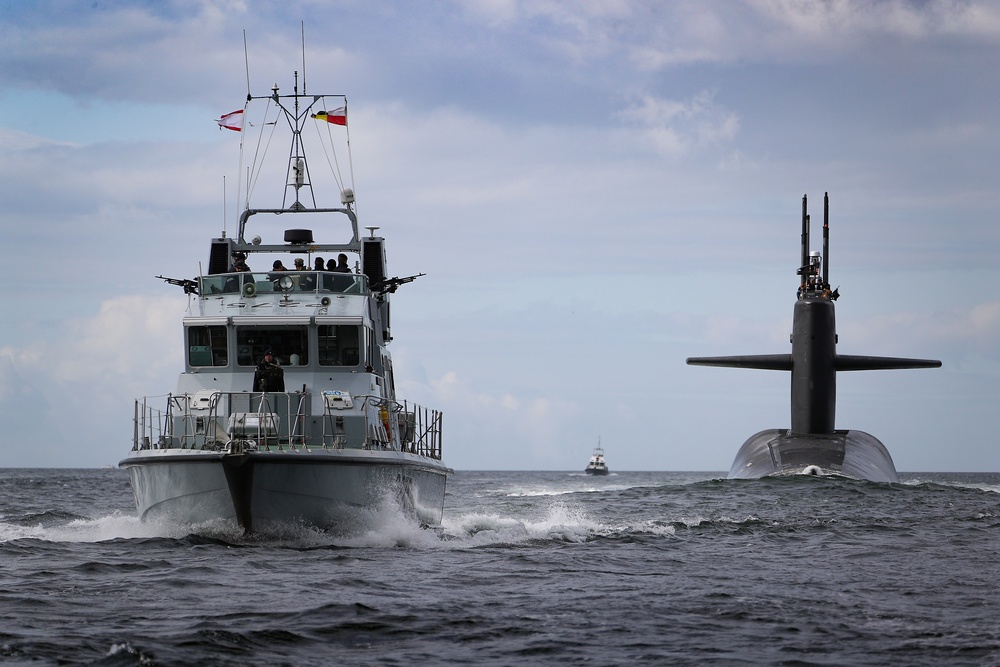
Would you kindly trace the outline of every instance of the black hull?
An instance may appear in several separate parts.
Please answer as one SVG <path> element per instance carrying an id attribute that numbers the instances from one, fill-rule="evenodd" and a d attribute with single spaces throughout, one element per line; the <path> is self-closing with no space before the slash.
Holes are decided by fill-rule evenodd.
<path id="1" fill-rule="evenodd" d="M 602 470 L 585 469 L 586 474 L 591 475 L 603 476 L 609 474 L 609 470 L 606 469 Z"/>
<path id="2" fill-rule="evenodd" d="M 827 434 L 794 434 L 782 429 L 769 429 L 758 433 L 747 440 L 740 449 L 728 475 L 728 479 L 757 479 L 769 476 L 798 474 L 817 475 L 837 475 L 876 482 L 894 483 L 900 481 L 890 455 L 884 445 L 872 435 L 858 430 L 842 430 Z"/>

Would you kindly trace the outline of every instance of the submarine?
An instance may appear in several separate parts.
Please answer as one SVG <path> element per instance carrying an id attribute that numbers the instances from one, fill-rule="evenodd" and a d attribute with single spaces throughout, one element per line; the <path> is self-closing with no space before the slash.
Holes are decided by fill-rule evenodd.
<path id="1" fill-rule="evenodd" d="M 689 357 L 686 364 L 693 365 L 791 371 L 791 427 L 787 429 L 768 429 L 751 436 L 738 451 L 728 475 L 728 479 L 757 479 L 768 476 L 797 474 L 841 476 L 876 482 L 899 482 L 898 475 L 888 450 L 875 436 L 860 430 L 837 430 L 835 426 L 837 372 L 847 371 L 926 368 L 941 367 L 939 360 L 836 354 L 835 302 L 840 295 L 838 289 L 831 290 L 829 280 L 829 194 L 824 194 L 822 253 L 810 251 L 810 221 L 806 195 L 802 199 L 801 260 L 797 272 L 800 282 L 794 307 L 790 354 L 701 357 Z"/>

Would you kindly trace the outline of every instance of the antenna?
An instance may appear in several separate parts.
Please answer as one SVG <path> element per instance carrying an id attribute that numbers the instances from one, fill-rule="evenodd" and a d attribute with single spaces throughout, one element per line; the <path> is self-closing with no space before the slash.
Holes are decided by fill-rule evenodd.
<path id="1" fill-rule="evenodd" d="M 306 61 L 305 54 L 304 26 L 304 21 L 301 21 L 301 32 L 302 54 L 302 92 L 304 96 L 306 93 L 306 70 L 305 65 Z"/>
<path id="2" fill-rule="evenodd" d="M 224 239 L 226 235 L 227 215 L 226 192 L 226 178 L 223 174 L 223 209 L 224 207 L 223 216 L 223 231 L 222 236 Z"/>
<path id="3" fill-rule="evenodd" d="M 245 63 L 247 79 L 247 95 L 248 101 L 251 97 L 250 84 L 249 66 L 248 57 L 247 40 L 246 35 L 246 31 L 244 28 L 243 35 L 245 58 Z"/>
<path id="4" fill-rule="evenodd" d="M 803 194 L 802 203 L 802 220 L 801 243 L 801 257 L 799 273 L 802 275 L 800 285 L 804 288 L 807 282 L 807 269 L 809 261 L 809 217 L 807 211 L 807 196 Z"/>
<path id="5" fill-rule="evenodd" d="M 823 235 L 823 285 L 825 289 L 829 289 L 829 202 L 828 193 L 824 193 L 824 212 Z"/>

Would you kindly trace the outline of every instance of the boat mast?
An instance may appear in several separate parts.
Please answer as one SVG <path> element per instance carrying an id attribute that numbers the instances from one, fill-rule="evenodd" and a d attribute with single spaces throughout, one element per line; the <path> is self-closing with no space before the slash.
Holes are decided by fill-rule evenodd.
<path id="1" fill-rule="evenodd" d="M 304 210 L 305 206 L 300 201 L 302 187 L 308 187 L 312 201 L 312 208 L 317 208 L 314 192 L 308 174 L 308 167 L 304 146 L 301 135 L 304 119 L 308 114 L 304 111 L 300 111 L 298 83 L 298 71 L 294 71 L 293 95 L 285 97 L 291 97 L 293 102 L 293 110 L 289 111 L 281 102 L 277 84 L 272 87 L 272 99 L 285 114 L 293 135 L 290 150 L 286 189 L 282 207 L 291 210 Z M 294 188 L 294 202 L 288 207 L 287 200 L 289 187 Z"/>

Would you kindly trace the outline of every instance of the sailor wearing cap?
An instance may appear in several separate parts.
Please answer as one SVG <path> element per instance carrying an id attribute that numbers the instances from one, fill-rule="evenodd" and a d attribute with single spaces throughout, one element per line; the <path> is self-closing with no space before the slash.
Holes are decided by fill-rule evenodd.
<path id="1" fill-rule="evenodd" d="M 247 255 L 241 252 L 233 253 L 233 270 L 242 272 L 246 271 L 250 271 L 250 269 L 246 262 Z"/>
<path id="2" fill-rule="evenodd" d="M 253 387 L 253 392 L 284 392 L 284 385 L 283 372 L 282 368 L 275 363 L 271 349 L 266 349 L 262 360 L 258 365 L 254 374 Z"/>

